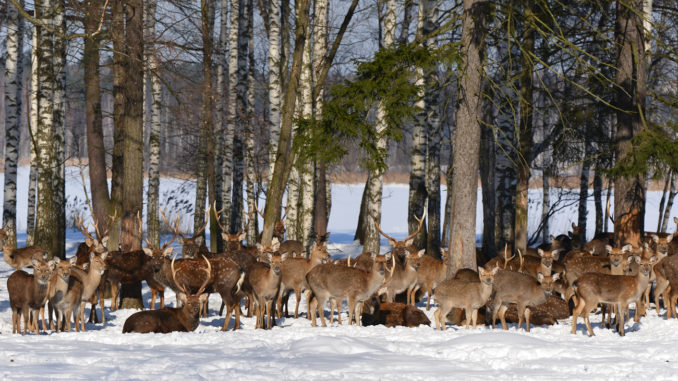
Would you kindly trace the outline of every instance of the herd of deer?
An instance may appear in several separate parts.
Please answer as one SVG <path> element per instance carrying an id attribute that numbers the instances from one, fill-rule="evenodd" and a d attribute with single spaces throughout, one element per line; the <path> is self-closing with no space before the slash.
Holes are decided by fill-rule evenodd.
<path id="1" fill-rule="evenodd" d="M 294 318 L 298 318 L 301 295 L 306 294 L 307 316 L 315 327 L 318 314 L 323 327 L 327 325 L 324 312 L 326 302 L 330 301 L 330 324 L 337 310 L 337 323 L 342 324 L 340 311 L 343 301 L 347 300 L 349 324 L 418 326 L 431 323 L 426 314 L 415 306 L 418 298 L 426 296 L 426 310 L 430 309 L 432 299 L 439 305 L 434 314 L 436 328 L 444 331 L 448 322 L 475 328 L 479 320 L 494 325 L 498 316 L 505 330 L 508 321 L 524 323 L 529 333 L 531 324 L 555 324 L 558 320 L 572 316 L 572 334 L 576 333 L 578 316 L 582 316 L 589 334 L 594 335 L 588 315 L 601 304 L 604 324 L 609 326 L 614 311 L 618 333 L 623 335 L 629 304 L 636 303 L 635 318 L 637 322 L 649 305 L 651 285 L 656 282 L 653 295 L 658 313 L 663 299 L 667 317 L 676 316 L 675 308 L 678 290 L 678 241 L 668 234 L 646 234 L 649 239 L 639 247 L 615 247 L 611 234 L 604 234 L 584 243 L 582 232 L 573 224 L 573 231 L 550 239 L 552 244 L 509 255 L 513 250 L 505 246 L 503 255 L 491 259 L 476 271 L 461 268 L 452 278 L 447 278 L 446 257 L 450 251 L 441 250 L 442 259 L 414 248 L 412 239 L 422 229 L 425 216 L 420 217 L 418 230 L 401 241 L 391 237 L 374 221 L 377 230 L 387 239 L 393 251 L 385 254 L 365 253 L 353 258 L 331 261 L 326 245 L 329 234 L 316 238 L 307 253 L 300 241 L 283 241 L 285 217 L 276 223 L 272 246 L 242 247 L 246 227 L 232 235 L 221 226 L 226 249 L 223 253 L 210 253 L 201 235 L 208 223 L 188 238 L 179 231 L 180 215 L 171 224 L 162 212 L 163 219 L 174 235 L 160 247 L 154 246 L 138 231 L 148 247 L 130 252 L 107 251 L 108 231 L 101 231 L 95 221 L 93 236 L 82 219 L 76 219 L 76 225 L 86 238 L 78 247 L 76 255 L 68 260 L 49 259 L 48 253 L 36 246 L 16 249 L 4 244 L 4 260 L 16 269 L 7 280 L 12 317 L 13 333 L 39 332 L 42 319 L 42 330 L 48 330 L 44 312 L 47 303 L 50 330 L 70 331 L 72 320 L 77 331 L 85 330 L 85 304 L 91 301 L 90 322 L 99 322 L 96 307 L 98 301 L 101 313 L 101 322 L 105 322 L 103 294 L 106 284 L 110 284 L 113 311 L 117 307 L 120 284 L 146 282 L 152 293 L 150 309 L 133 314 L 124 323 L 123 332 L 151 332 L 194 331 L 208 311 L 207 300 L 210 293 L 219 293 L 226 315 L 222 329 L 227 331 L 231 316 L 235 314 L 234 330 L 240 328 L 241 306 L 244 300 L 248 316 L 256 315 L 256 328 L 272 328 L 276 318 L 289 315 L 287 304 L 292 291 L 296 298 Z M 179 307 L 165 307 L 164 291 L 167 286 L 175 292 Z M 171 244 L 176 239 L 182 246 L 182 256 L 178 260 Z M 0 229 L 0 240 L 7 240 L 4 230 Z M 21 269 L 31 266 L 32 275 Z M 401 294 L 405 303 L 395 302 Z M 160 309 L 154 309 L 159 296 Z"/>

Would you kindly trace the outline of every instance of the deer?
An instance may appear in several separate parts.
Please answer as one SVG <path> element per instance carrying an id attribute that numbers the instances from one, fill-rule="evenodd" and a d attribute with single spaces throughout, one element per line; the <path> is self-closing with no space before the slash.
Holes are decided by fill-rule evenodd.
<path id="1" fill-rule="evenodd" d="M 281 279 L 281 272 L 283 263 L 288 257 L 287 253 L 282 254 L 278 252 L 279 246 L 279 242 L 274 242 L 272 246 L 263 248 L 261 244 L 257 244 L 263 254 L 259 260 L 264 260 L 268 263 L 258 262 L 252 265 L 246 277 L 247 284 L 251 287 L 252 293 L 257 303 L 257 317 L 256 328 L 263 328 L 266 322 L 266 329 L 270 329 L 274 324 L 275 313 L 273 311 L 280 287 Z"/>
<path id="2" fill-rule="evenodd" d="M 76 324 L 76 330 L 78 329 L 77 324 L 80 323 L 80 330 L 85 331 L 85 327 L 84 312 L 86 303 L 96 297 L 97 291 L 100 291 L 100 286 L 107 270 L 106 259 L 110 253 L 106 252 L 100 256 L 90 252 L 90 262 L 83 265 L 83 269 L 76 266 L 71 267 L 71 278 L 77 279 L 82 285 L 82 291 L 80 295 L 79 305 L 78 309 L 79 313 L 79 317 L 74 317 Z M 104 305 L 104 298 L 100 297 L 99 302 L 102 315 L 102 321 L 105 322 Z M 95 305 L 91 307 L 94 309 Z"/>
<path id="3" fill-rule="evenodd" d="M 205 243 L 204 237 L 202 234 L 208 225 L 209 219 L 210 208 L 205 210 L 205 222 L 192 236 L 188 237 L 182 233 L 180 231 L 178 227 L 181 215 L 177 214 L 175 228 L 171 230 L 176 237 L 177 241 L 182 247 L 182 258 L 187 259 L 195 259 L 200 254 L 208 254 L 209 250 Z M 167 225 L 170 226 L 165 216 L 164 211 L 160 212 Z"/>
<path id="4" fill-rule="evenodd" d="M 0 230 L 0 239 L 3 243 L 3 258 L 6 263 L 17 270 L 21 270 L 22 268 L 31 266 L 33 258 L 47 260 L 49 256 L 49 252 L 36 245 L 20 248 L 15 248 L 11 245 L 6 243 L 8 237 L 5 231 L 3 226 Z"/>
<path id="5" fill-rule="evenodd" d="M 635 261 L 639 266 L 639 271 L 635 276 L 623 275 L 615 275 L 596 273 L 587 273 L 578 278 L 573 284 L 573 288 L 577 296 L 576 306 L 573 312 L 572 329 L 571 333 L 576 335 L 576 325 L 578 316 L 581 315 L 584 319 L 589 336 L 594 336 L 589 319 L 590 312 L 601 302 L 615 305 L 620 315 L 624 316 L 629 304 L 633 302 L 639 303 L 643 293 L 649 284 L 650 274 L 653 264 L 657 262 L 657 257 L 653 256 L 648 259 L 636 255 L 629 257 L 629 261 Z M 617 319 L 618 331 L 621 336 L 625 336 L 624 319 Z M 639 317 L 637 313 L 633 320 L 639 321 Z"/>
<path id="6" fill-rule="evenodd" d="M 561 277 L 559 273 L 545 276 L 539 272 L 537 279 L 529 275 L 509 270 L 500 270 L 494 277 L 493 289 L 494 293 L 491 304 L 492 314 L 492 327 L 494 328 L 497 316 L 499 316 L 504 330 L 508 329 L 505 318 L 505 314 L 509 304 L 513 303 L 517 304 L 518 314 L 519 317 L 518 328 L 522 327 L 523 317 L 526 323 L 526 331 L 530 333 L 530 321 L 531 307 L 537 306 L 546 302 L 553 290 L 554 283 Z"/>
<path id="7" fill-rule="evenodd" d="M 523 258 L 522 253 L 519 252 L 519 257 L 517 261 L 515 253 L 510 256 L 508 254 L 508 244 L 506 244 L 504 250 L 504 254 L 502 258 L 498 256 L 493 258 L 486 263 L 484 267 L 491 268 L 498 267 L 501 269 L 506 270 L 519 271 L 522 266 Z"/>
<path id="8" fill-rule="evenodd" d="M 422 230 L 425 219 L 426 209 L 420 218 L 415 218 L 419 223 L 417 230 L 402 240 L 397 240 L 384 232 L 377 221 L 373 220 L 376 228 L 380 234 L 387 238 L 389 243 L 393 248 L 392 253 L 396 263 L 393 275 L 389 279 L 386 289 L 386 300 L 389 302 L 394 302 L 396 294 L 409 290 L 412 285 L 417 281 L 417 270 L 412 266 L 416 261 L 409 261 L 410 255 L 408 255 L 413 242 L 413 238 Z"/>
<path id="9" fill-rule="evenodd" d="M 568 288 L 565 293 L 565 299 L 568 300 L 575 295 L 571 285 L 582 275 L 589 272 L 610 273 L 613 268 L 617 271 L 623 271 L 623 255 L 630 253 L 632 249 L 632 245 L 626 245 L 622 248 L 620 253 L 615 252 L 614 255 L 604 256 L 585 256 L 568 259 L 565 263 L 565 277 Z M 609 248 L 613 248 L 608 244 L 605 249 L 607 253 Z M 610 251 L 609 253 L 614 254 Z"/>
<path id="10" fill-rule="evenodd" d="M 369 301 L 365 301 L 361 318 L 362 324 L 364 326 L 383 325 L 387 327 L 403 326 L 408 327 L 417 327 L 421 325 L 425 325 L 430 326 L 430 321 L 424 312 L 413 306 L 401 303 L 380 303 L 379 297 L 372 297 Z"/>
<path id="11" fill-rule="evenodd" d="M 448 313 L 454 308 L 464 308 L 466 317 L 466 324 L 465 328 L 469 329 L 469 322 L 472 321 L 473 328 L 476 328 L 478 309 L 486 304 L 492 292 L 493 280 L 500 268 L 488 269 L 479 266 L 479 282 L 453 279 L 444 280 L 433 290 L 436 300 L 439 304 L 439 308 L 434 313 L 435 322 L 437 330 L 446 330 L 445 320 Z"/>
<path id="12" fill-rule="evenodd" d="M 167 307 L 156 310 L 149 310 L 137 312 L 130 316 L 124 323 L 122 333 L 129 333 L 133 332 L 140 333 L 147 333 L 152 332 L 156 333 L 183 332 L 188 332 L 193 331 L 199 326 L 201 306 L 206 302 L 209 294 L 203 293 L 212 275 L 210 262 L 203 256 L 206 266 L 204 270 L 206 274 L 204 281 L 196 293 L 192 294 L 180 283 L 176 279 L 176 271 L 174 268 L 175 255 L 170 265 L 173 279 L 180 291 L 177 295 L 177 300 L 183 306 L 180 308 Z"/>
<path id="13" fill-rule="evenodd" d="M 77 257 L 73 257 L 69 260 L 60 260 L 57 264 L 49 284 L 49 296 L 48 300 L 49 312 L 49 321 L 50 329 L 60 331 L 62 327 L 66 330 L 70 331 L 70 312 L 75 311 L 77 317 L 80 300 L 81 286 L 79 294 L 72 286 L 69 291 L 69 282 L 74 286 L 75 282 L 71 282 L 71 266 L 75 266 Z M 56 316 L 56 327 L 55 327 L 52 315 L 53 310 Z M 76 328 L 78 326 L 76 321 Z"/>
<path id="14" fill-rule="evenodd" d="M 37 322 L 40 309 L 44 306 L 48 296 L 50 278 L 57 264 L 56 260 L 52 260 L 48 262 L 40 259 L 35 258 L 30 261 L 33 268 L 33 274 L 29 274 L 22 270 L 17 270 L 10 275 L 7 280 L 7 287 L 9 295 L 10 306 L 12 310 L 12 332 L 26 334 L 29 328 L 33 333 L 37 334 L 39 329 Z M 24 328 L 22 333 L 21 331 L 21 316 L 23 316 L 24 322 Z M 43 330 L 46 330 L 45 323 L 43 319 Z M 32 322 L 29 327 L 29 318 L 32 318 Z"/>
<path id="15" fill-rule="evenodd" d="M 323 327 L 327 327 L 324 316 L 324 306 L 328 299 L 333 298 L 338 301 L 348 298 L 349 316 L 349 324 L 355 323 L 360 327 L 360 318 L 363 301 L 367 300 L 389 280 L 393 277 L 396 265 L 394 253 L 388 253 L 384 256 L 371 255 L 373 262 L 370 272 L 363 271 L 355 268 L 340 266 L 332 264 L 322 264 L 315 267 L 306 274 L 306 279 L 312 291 L 311 306 L 312 326 L 316 327 L 316 311 L 319 312 L 321 322 Z M 385 276 L 388 262 L 393 262 L 387 279 Z"/>
<path id="16" fill-rule="evenodd" d="M 311 250 L 309 259 L 297 258 L 289 258 L 283 262 L 281 274 L 281 286 L 277 301 L 277 308 L 280 318 L 282 315 L 284 306 L 284 317 L 289 316 L 288 306 L 289 292 L 294 291 L 296 302 L 294 314 L 295 320 L 298 316 L 298 311 L 302 293 L 308 289 L 308 285 L 306 281 L 306 274 L 314 267 L 327 261 L 330 256 L 323 244 L 314 243 Z"/>
<path id="17" fill-rule="evenodd" d="M 426 310 L 429 311 L 433 288 L 446 277 L 446 267 L 444 262 L 449 252 L 441 248 L 442 260 L 429 255 L 423 255 L 424 251 L 420 251 L 416 257 L 412 256 L 412 261 L 416 268 L 416 279 L 415 283 L 411 285 L 408 291 L 408 305 L 415 305 L 415 297 L 418 290 L 422 288 L 427 296 Z"/>

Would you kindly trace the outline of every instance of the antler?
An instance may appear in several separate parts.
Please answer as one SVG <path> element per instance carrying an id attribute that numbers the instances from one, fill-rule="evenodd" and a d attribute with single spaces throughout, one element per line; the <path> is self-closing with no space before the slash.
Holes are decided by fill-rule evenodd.
<path id="1" fill-rule="evenodd" d="M 412 238 L 418 234 L 421 230 L 423 226 L 423 224 L 427 211 L 428 210 L 424 210 L 424 212 L 421 217 L 422 218 L 417 218 L 415 214 L 414 218 L 419 222 L 419 225 L 416 231 L 408 236 L 402 241 L 406 241 Z"/>
<path id="2" fill-rule="evenodd" d="M 172 238 L 161 246 L 160 250 L 163 251 L 173 242 L 180 233 L 178 232 L 178 228 L 180 217 L 181 216 L 177 215 L 174 228 L 168 222 L 163 210 L 161 210 L 161 214 L 164 221 L 168 226 L 173 233 Z M 153 250 L 157 250 L 157 248 L 148 241 L 144 235 L 142 230 L 143 222 L 140 216 L 140 212 L 137 213 L 137 218 L 139 221 L 139 234 L 147 245 L 147 246 Z"/>
<path id="3" fill-rule="evenodd" d="M 518 272 L 522 272 L 523 268 L 524 260 L 524 258 L 520 250 L 521 249 L 517 249 L 520 260 L 520 266 L 518 270 Z"/>
<path id="4" fill-rule="evenodd" d="M 381 229 L 379 223 L 375 220 L 377 219 L 373 219 L 373 220 L 378 231 L 385 237 L 390 240 L 397 241 L 395 242 L 399 241 L 392 237 L 387 234 Z"/>
<path id="5" fill-rule="evenodd" d="M 94 216 L 95 215 L 92 215 L 93 223 L 95 230 L 95 232 L 100 242 L 105 236 L 107 236 L 109 233 L 113 223 L 117 218 L 117 210 L 116 208 L 113 215 L 109 217 L 110 221 L 109 222 L 106 230 L 102 233 L 99 229 L 98 222 Z"/>
<path id="6" fill-rule="evenodd" d="M 509 258 L 508 259 L 507 250 L 507 243 L 505 244 L 504 259 L 504 265 L 503 269 L 507 269 L 506 268 L 509 262 L 515 258 L 515 255 L 513 255 Z"/>
<path id="7" fill-rule="evenodd" d="M 177 288 L 182 292 L 187 295 L 189 295 L 184 286 L 179 283 L 176 279 L 176 271 L 174 267 L 175 260 L 178 254 L 179 253 L 175 253 L 171 262 L 171 267 L 172 278 Z"/>
<path id="8" fill-rule="evenodd" d="M 209 214 L 210 208 L 206 208 L 208 209 L 205 209 L 205 222 L 201 228 L 198 231 L 194 232 L 193 237 L 200 235 L 205 229 L 209 221 Z"/>
<path id="9" fill-rule="evenodd" d="M 216 209 L 216 201 L 213 202 L 212 208 L 214 212 L 217 224 L 224 233 L 229 234 L 229 232 L 220 222 L 220 214 L 226 209 L 224 208 L 218 212 Z"/>
<path id="10" fill-rule="evenodd" d="M 151 250 L 156 250 L 156 249 L 152 243 L 144 237 L 142 226 L 143 228 L 143 222 L 141 216 L 140 218 L 140 213 L 138 210 L 137 214 L 138 226 L 138 232 L 141 237 L 147 245 Z"/>
<path id="11" fill-rule="evenodd" d="M 207 264 L 207 268 L 205 270 L 207 274 L 205 281 L 203 283 L 196 294 L 194 295 L 198 295 L 202 294 L 208 283 L 210 279 L 211 275 L 211 265 L 208 259 L 203 255 L 202 256 L 203 258 Z"/>
<path id="12" fill-rule="evenodd" d="M 171 225 L 165 215 L 164 210 L 161 210 L 161 215 L 163 219 L 163 220 L 169 229 L 173 232 L 175 237 L 180 235 L 183 239 L 187 238 L 179 231 L 179 222 L 181 218 L 179 213 L 177 211 L 177 215 L 175 221 L 175 225 L 173 226 Z"/>
<path id="13" fill-rule="evenodd" d="M 256 211 L 257 211 L 259 215 L 263 218 L 265 218 L 263 213 L 258 209 L 257 201 L 255 200 L 254 202 Z"/>
<path id="14" fill-rule="evenodd" d="M 89 232 L 87 228 L 83 226 L 84 221 L 84 217 L 82 217 L 77 214 L 74 216 L 76 226 L 86 238 L 93 240 L 95 240 Z"/>

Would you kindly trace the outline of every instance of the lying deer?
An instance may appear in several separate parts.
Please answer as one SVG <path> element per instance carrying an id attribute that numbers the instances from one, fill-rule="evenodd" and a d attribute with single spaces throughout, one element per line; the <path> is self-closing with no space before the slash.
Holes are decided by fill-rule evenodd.
<path id="1" fill-rule="evenodd" d="M 7 287 L 9 295 L 9 300 L 12 311 L 12 319 L 13 333 L 21 333 L 21 315 L 24 319 L 24 329 L 22 334 L 26 334 L 29 327 L 29 318 L 31 318 L 30 330 L 34 333 L 38 334 L 38 314 L 41 308 L 44 307 L 48 297 L 49 282 L 52 274 L 57 264 L 56 259 L 48 262 L 38 259 L 32 259 L 31 264 L 33 267 L 33 274 L 29 274 L 22 270 L 17 270 L 10 275 L 7 280 Z M 43 329 L 47 328 L 43 319 Z"/>
<path id="2" fill-rule="evenodd" d="M 315 267 L 305 276 L 313 295 L 311 299 L 312 325 L 316 327 L 316 311 L 319 312 L 322 325 L 326 327 L 324 315 L 324 307 L 328 299 L 333 298 L 338 301 L 348 298 L 349 316 L 349 324 L 355 323 L 360 326 L 362 302 L 368 299 L 392 277 L 396 266 L 394 257 L 390 252 L 383 256 L 372 255 L 373 264 L 370 273 L 354 268 L 331 264 L 322 264 Z M 393 261 L 389 277 L 385 279 L 386 263 Z"/>
<path id="3" fill-rule="evenodd" d="M 495 268 L 490 270 L 486 270 L 482 267 L 478 267 L 480 280 L 479 282 L 450 279 L 443 281 L 433 290 L 436 300 L 439 304 L 439 308 L 434 313 L 436 328 L 439 330 L 446 330 L 445 322 L 447 314 L 454 308 L 464 308 L 466 317 L 466 329 L 469 329 L 469 323 L 472 319 L 473 328 L 476 329 L 478 309 L 486 304 L 492 292 L 492 287 L 495 276 L 499 269 Z"/>
<path id="4" fill-rule="evenodd" d="M 171 269 L 173 278 L 181 291 L 177 295 L 177 300 L 184 306 L 180 308 L 174 308 L 168 307 L 156 310 L 141 311 L 132 315 L 125 321 L 122 333 L 128 333 L 132 332 L 143 333 L 155 332 L 153 333 L 186 332 L 194 331 L 199 326 L 201 306 L 206 302 L 208 295 L 203 292 L 211 276 L 211 266 L 209 261 L 203 256 L 207 265 L 206 271 L 206 277 L 202 285 L 195 294 L 189 293 L 184 286 L 176 281 L 174 266 L 174 258 L 171 264 Z"/>
<path id="5" fill-rule="evenodd" d="M 430 321 L 424 312 L 413 306 L 401 303 L 380 303 L 378 297 L 374 297 L 364 303 L 361 319 L 363 326 L 382 325 L 389 327 L 401 326 L 410 327 L 417 327 L 423 324 L 424 325 L 430 326 Z"/>
<path id="6" fill-rule="evenodd" d="M 648 286 L 652 266 L 658 259 L 654 256 L 648 259 L 637 256 L 631 256 L 628 261 L 635 261 L 639 266 L 638 274 L 634 276 L 622 275 L 615 275 L 596 273 L 587 273 L 578 278 L 572 285 L 577 297 L 577 303 L 573 312 L 572 329 L 572 334 L 576 334 L 576 325 L 578 316 L 582 315 L 584 319 L 589 335 L 594 336 L 589 319 L 589 313 L 601 303 L 615 304 L 620 316 L 624 316 L 629 304 L 634 302 L 639 303 L 643 293 Z M 617 319 L 618 331 L 621 336 L 625 335 L 623 318 Z M 635 318 L 640 318 L 637 313 Z"/>

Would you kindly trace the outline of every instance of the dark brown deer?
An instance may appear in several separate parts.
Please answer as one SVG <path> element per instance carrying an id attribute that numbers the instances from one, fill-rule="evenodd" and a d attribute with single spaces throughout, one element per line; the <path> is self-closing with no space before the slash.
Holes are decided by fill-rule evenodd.
<path id="1" fill-rule="evenodd" d="M 48 297 L 49 282 L 52 274 L 57 264 L 56 259 L 48 262 L 38 259 L 34 259 L 30 262 L 33 267 L 33 274 L 29 274 L 22 270 L 17 270 L 8 277 L 7 282 L 7 287 L 9 295 L 10 306 L 12 310 L 12 319 L 13 333 L 21 333 L 21 316 L 23 316 L 24 322 L 24 328 L 22 334 L 26 334 L 29 328 L 33 333 L 37 334 L 39 329 L 37 321 L 40 309 L 44 307 Z M 32 322 L 29 327 L 29 318 L 32 318 Z M 45 329 L 44 323 L 43 319 L 43 329 Z"/>
<path id="2" fill-rule="evenodd" d="M 394 302 L 396 294 L 407 291 L 412 285 L 416 283 L 417 277 L 416 269 L 409 264 L 407 259 L 412 247 L 413 239 L 421 230 L 425 220 L 426 210 L 420 218 L 416 218 L 419 223 L 417 230 L 402 240 L 397 240 L 384 232 L 380 227 L 378 222 L 374 220 L 375 225 L 380 234 L 387 238 L 389 243 L 393 248 L 392 252 L 396 263 L 392 277 L 390 277 L 387 285 L 386 298 L 387 302 Z"/>
<path id="3" fill-rule="evenodd" d="M 372 297 L 369 302 L 365 301 L 361 318 L 363 326 L 382 325 L 389 327 L 401 326 L 410 327 L 417 327 L 421 325 L 425 325 L 430 326 L 430 321 L 424 312 L 413 306 L 401 303 L 380 303 L 378 297 Z"/>
<path id="4" fill-rule="evenodd" d="M 203 293 L 211 277 L 211 263 L 203 256 L 207 266 L 204 270 L 206 274 L 204 282 L 195 294 L 191 294 L 182 284 L 176 281 L 176 272 L 174 269 L 174 258 L 171 264 L 172 276 L 180 291 L 177 295 L 177 301 L 184 306 L 180 308 L 174 308 L 168 307 L 156 310 L 141 311 L 132 315 L 125 321 L 122 333 L 129 333 L 133 332 L 142 333 L 147 333 L 152 332 L 156 333 L 183 332 L 188 332 L 193 331 L 199 326 L 201 306 L 206 302 L 209 294 Z"/>
<path id="5" fill-rule="evenodd" d="M 188 237 L 179 231 L 179 222 L 181 218 L 179 214 L 177 214 L 175 225 L 174 227 L 169 223 L 163 211 L 161 211 L 161 215 L 166 224 L 172 231 L 174 236 L 176 236 L 177 242 L 182 245 L 182 258 L 187 259 L 193 259 L 197 258 L 199 254 L 206 254 L 210 252 L 206 245 L 202 234 L 208 225 L 210 212 L 210 208 L 205 210 L 205 221 L 202 227 L 195 232 L 192 236 Z"/>

